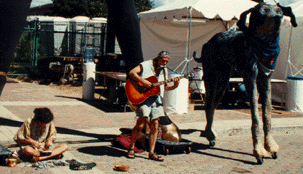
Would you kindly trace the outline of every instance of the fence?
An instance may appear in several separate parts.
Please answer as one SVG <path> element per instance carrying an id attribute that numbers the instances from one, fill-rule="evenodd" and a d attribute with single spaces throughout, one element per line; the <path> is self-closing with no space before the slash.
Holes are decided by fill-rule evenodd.
<path id="1" fill-rule="evenodd" d="M 60 17 L 34 16 L 29 16 L 27 19 L 27 23 L 16 50 L 15 57 L 13 60 L 10 71 L 11 74 L 25 73 L 27 69 L 33 69 L 37 68 L 37 62 L 41 59 L 57 56 L 62 56 L 81 57 L 84 53 L 84 48 L 88 46 L 94 48 L 95 52 L 95 56 L 104 56 L 105 52 L 106 32 L 106 18 L 96 18 L 90 19 L 87 17 L 77 17 L 69 19 Z"/>

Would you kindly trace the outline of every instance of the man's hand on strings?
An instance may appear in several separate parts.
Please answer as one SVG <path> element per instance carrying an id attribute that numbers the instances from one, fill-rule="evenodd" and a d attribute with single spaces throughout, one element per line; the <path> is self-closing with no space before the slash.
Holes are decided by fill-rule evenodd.
<path id="1" fill-rule="evenodd" d="M 174 86 L 178 86 L 180 82 L 181 77 L 176 77 L 174 80 Z"/>
<path id="2" fill-rule="evenodd" d="M 141 81 L 144 87 L 148 88 L 152 87 L 152 83 L 145 79 L 144 79 Z"/>

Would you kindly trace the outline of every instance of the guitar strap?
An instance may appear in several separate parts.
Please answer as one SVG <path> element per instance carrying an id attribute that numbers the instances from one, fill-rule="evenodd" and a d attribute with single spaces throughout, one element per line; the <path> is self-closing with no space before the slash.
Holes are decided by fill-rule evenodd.
<path id="1" fill-rule="evenodd" d="M 166 78 L 166 72 L 167 74 L 166 69 L 167 68 L 163 68 L 164 77 L 164 81 L 168 80 Z M 166 83 L 164 85 L 166 88 Z"/>

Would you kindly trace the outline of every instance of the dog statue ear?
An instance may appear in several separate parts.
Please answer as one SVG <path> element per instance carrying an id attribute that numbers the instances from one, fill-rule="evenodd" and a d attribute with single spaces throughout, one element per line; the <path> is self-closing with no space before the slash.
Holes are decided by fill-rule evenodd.
<path id="1" fill-rule="evenodd" d="M 295 16 L 292 11 L 291 7 L 285 7 L 281 6 L 278 2 L 277 5 L 277 6 L 282 9 L 283 13 L 283 15 L 288 16 L 291 18 L 291 23 L 293 27 L 297 27 L 297 24 Z"/>
<path id="2" fill-rule="evenodd" d="M 238 28 L 239 26 L 239 30 L 243 32 L 244 33 L 248 33 L 248 29 L 249 30 L 247 26 L 246 25 L 246 19 L 248 14 L 252 12 L 255 8 L 255 7 L 249 9 L 248 10 L 243 12 L 240 16 L 240 18 L 238 22 L 237 23 Z"/>

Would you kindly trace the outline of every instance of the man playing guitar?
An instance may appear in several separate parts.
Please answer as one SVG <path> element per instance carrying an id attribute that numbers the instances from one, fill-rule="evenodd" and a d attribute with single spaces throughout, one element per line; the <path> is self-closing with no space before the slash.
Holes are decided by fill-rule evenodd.
<path id="1" fill-rule="evenodd" d="M 128 151 L 128 158 L 135 158 L 134 152 L 135 144 L 138 139 L 140 133 L 145 126 L 146 122 L 146 118 L 150 117 L 150 123 L 149 146 L 149 159 L 157 161 L 161 161 L 165 160 L 162 157 L 158 156 L 154 153 L 156 143 L 159 127 L 159 117 L 165 116 L 163 106 L 163 100 L 164 90 L 172 90 L 178 87 L 180 78 L 176 78 L 173 84 L 167 83 L 160 86 L 160 95 L 152 96 L 148 98 L 141 104 L 137 105 L 137 109 L 136 114 L 138 118 L 135 126 L 132 131 L 131 142 L 130 147 Z M 145 78 L 152 76 L 156 76 L 160 82 L 168 78 L 167 70 L 166 65 L 169 61 L 170 56 L 168 51 L 161 51 L 156 58 L 142 62 L 141 64 L 134 68 L 129 72 L 129 77 L 133 80 L 137 82 L 142 84 L 147 89 L 152 87 L 152 83 Z"/>

